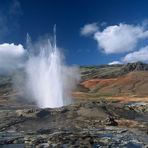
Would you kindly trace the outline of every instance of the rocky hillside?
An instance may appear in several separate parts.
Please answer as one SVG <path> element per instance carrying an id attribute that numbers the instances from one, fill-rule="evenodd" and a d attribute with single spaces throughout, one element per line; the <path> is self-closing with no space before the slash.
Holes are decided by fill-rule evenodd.
<path id="1" fill-rule="evenodd" d="M 120 96 L 125 95 L 131 95 L 144 96 L 148 96 L 148 90 L 147 92 L 148 84 L 148 64 L 144 64 L 139 62 L 137 63 L 129 63 L 125 65 L 111 65 L 97 66 L 85 67 L 81 67 L 82 82 L 81 82 L 78 90 L 83 92 L 96 93 L 100 95 L 111 95 L 115 96 L 120 95 Z"/>
<path id="2" fill-rule="evenodd" d="M 148 84 L 148 72 L 131 72 L 123 76 L 117 78 L 101 79 L 93 79 L 87 80 L 81 83 L 81 85 L 89 90 L 89 92 L 94 93 L 98 93 L 104 95 L 133 95 L 144 96 L 148 96 L 148 90 L 147 92 Z"/>
<path id="3" fill-rule="evenodd" d="M 38 147 L 36 148 L 47 147 L 55 148 L 58 147 L 64 148 L 81 147 L 95 148 L 99 147 L 114 148 L 118 147 L 133 148 L 146 148 L 148 144 L 148 109 L 147 96 L 146 101 L 130 102 L 128 97 L 128 102 L 119 102 L 119 100 L 107 100 L 106 97 L 100 97 L 99 95 L 129 95 L 143 95 L 148 96 L 147 90 L 148 86 L 148 67 L 146 64 L 138 63 L 133 64 L 121 65 L 81 67 L 82 81 L 81 81 L 76 93 L 80 94 L 96 95 L 97 97 L 93 99 L 90 96 L 88 100 L 86 96 L 81 101 L 80 95 L 78 95 L 78 99 L 74 99 L 73 104 L 54 109 L 48 108 L 44 109 L 40 109 L 34 104 L 23 100 L 19 95 L 17 100 L 17 94 L 13 88 L 12 90 L 13 80 L 14 76 L 23 76 L 20 73 L 5 76 L 0 76 L 0 147 L 9 148 Z"/>
<path id="4" fill-rule="evenodd" d="M 34 107 L 22 109 L 22 106 L 17 107 L 13 108 L 5 105 L 0 107 L 0 147 L 13 148 L 22 148 L 26 147 L 30 148 L 34 147 L 39 148 L 43 148 L 47 147 L 52 148 L 74 148 L 78 147 L 83 148 L 95 148 L 99 147 L 110 148 L 122 147 L 129 148 L 146 148 L 148 143 L 147 142 L 148 137 L 147 133 L 148 109 L 148 104 L 144 103 L 127 104 L 111 103 L 103 102 L 101 101 L 93 102 L 87 101 L 89 102 L 78 103 L 71 105 L 59 108 L 50 109 L 50 108 L 43 109 L 39 109 Z"/>
<path id="5" fill-rule="evenodd" d="M 81 75 L 81 79 L 80 86 L 79 84 L 76 91 L 81 92 L 86 92 L 92 94 L 96 94 L 108 96 L 128 95 L 147 96 L 148 96 L 148 90 L 147 92 L 148 84 L 148 64 L 140 63 L 142 62 L 139 62 L 135 63 L 129 63 L 125 65 L 111 65 L 91 66 L 81 66 L 80 69 Z M 15 90 L 12 88 L 13 80 L 11 75 L 3 76 L 1 74 L 0 79 L 0 98 L 7 98 L 9 95 L 11 99 L 14 94 Z M 20 71 L 18 72 L 13 74 L 13 79 L 15 75 L 15 77 L 19 77 L 24 72 Z"/>
<path id="6" fill-rule="evenodd" d="M 120 64 L 114 65 L 109 65 L 93 66 L 81 66 L 80 68 L 82 81 L 91 79 L 102 78 L 100 79 L 105 78 L 115 78 L 128 74 L 129 72 L 138 71 L 148 71 L 148 64 L 140 63 L 142 62 L 138 62 L 136 63 L 130 63 L 123 65 L 118 65 Z"/>

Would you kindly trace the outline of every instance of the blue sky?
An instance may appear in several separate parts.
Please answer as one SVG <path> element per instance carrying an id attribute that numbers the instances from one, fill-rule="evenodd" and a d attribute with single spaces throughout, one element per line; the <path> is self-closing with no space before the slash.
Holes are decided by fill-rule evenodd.
<path id="1" fill-rule="evenodd" d="M 147 48 L 148 43 L 147 39 L 148 39 L 147 29 L 148 29 L 148 0 L 0 0 L 0 25 L 1 29 L 0 34 L 0 44 L 7 43 L 21 44 L 25 47 L 26 34 L 29 33 L 33 40 L 37 40 L 41 36 L 52 33 L 52 29 L 55 23 L 57 26 L 57 42 L 58 46 L 62 48 L 68 64 L 86 65 L 107 64 L 114 61 L 119 62 L 132 62 L 137 60 L 137 55 L 141 55 L 140 60 L 147 63 L 148 46 Z M 97 30 L 87 33 L 82 33 L 82 30 L 89 24 L 92 28 L 94 24 L 97 26 Z M 115 34 L 111 34 L 112 31 Z M 118 35 L 115 37 L 116 33 Z"/>

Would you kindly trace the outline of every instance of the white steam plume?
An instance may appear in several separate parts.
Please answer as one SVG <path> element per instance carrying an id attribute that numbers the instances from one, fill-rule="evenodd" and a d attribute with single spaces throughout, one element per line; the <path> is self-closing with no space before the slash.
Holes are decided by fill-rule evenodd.
<path id="1" fill-rule="evenodd" d="M 59 50 L 56 46 L 56 36 L 54 36 L 54 38 L 53 45 L 49 39 L 47 39 L 41 42 L 41 41 L 34 45 L 32 45 L 29 36 L 27 41 L 28 43 L 28 50 L 29 58 L 26 64 L 25 71 L 26 69 L 27 79 L 27 86 L 28 90 L 31 95 L 31 96 L 38 106 L 42 108 L 51 107 L 51 108 L 58 107 L 71 103 L 71 93 L 72 91 L 75 87 L 79 80 L 79 71 L 77 67 L 70 67 L 65 65 L 63 61 L 63 59 Z"/>

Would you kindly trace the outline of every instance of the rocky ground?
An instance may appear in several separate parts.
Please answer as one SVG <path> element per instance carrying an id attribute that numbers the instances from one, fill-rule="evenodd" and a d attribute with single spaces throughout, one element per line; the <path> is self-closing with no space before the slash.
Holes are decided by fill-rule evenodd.
<path id="1" fill-rule="evenodd" d="M 123 103 L 100 101 L 84 101 L 80 102 L 67 106 L 59 108 L 51 109 L 40 109 L 33 106 L 21 108 L 18 104 L 10 107 L 6 105 L 1 105 L 0 112 L 0 147 L 5 148 L 10 148 L 17 147 L 15 148 L 32 147 L 53 147 L 57 148 L 61 147 L 66 148 L 81 147 L 90 148 L 99 148 L 121 147 L 130 148 L 144 148 L 148 147 L 148 103 Z"/>
<path id="2" fill-rule="evenodd" d="M 53 148 L 119 148 L 148 148 L 148 93 L 147 89 L 148 85 L 148 64 L 138 63 L 124 65 L 84 66 L 80 68 L 81 72 L 81 83 L 73 94 L 74 100 L 73 104 L 59 108 L 49 109 L 51 108 L 44 109 L 40 109 L 31 103 L 27 103 L 18 92 L 16 92 L 13 86 L 13 78 L 17 74 L 0 76 L 0 148 L 37 148 L 35 147 L 42 148 L 46 147 Z"/>

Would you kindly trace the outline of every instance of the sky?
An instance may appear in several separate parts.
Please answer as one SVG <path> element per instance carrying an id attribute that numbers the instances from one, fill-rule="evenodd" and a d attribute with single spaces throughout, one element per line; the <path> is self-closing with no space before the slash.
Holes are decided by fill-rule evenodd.
<path id="1" fill-rule="evenodd" d="M 140 61 L 147 63 L 148 61 L 148 0 L 0 0 L 0 66 L 5 64 L 9 67 L 11 63 L 18 63 L 24 50 L 26 47 L 26 36 L 28 32 L 34 42 L 41 37 L 53 33 L 53 27 L 55 23 L 57 27 L 57 44 L 58 46 L 64 54 L 66 63 L 72 65 L 89 65 L 112 64 L 116 64 Z M 11 59 L 8 61 L 6 63 L 6 59 Z"/>

